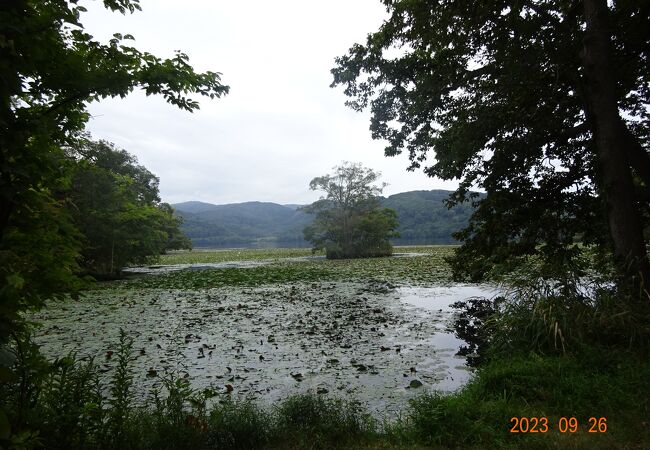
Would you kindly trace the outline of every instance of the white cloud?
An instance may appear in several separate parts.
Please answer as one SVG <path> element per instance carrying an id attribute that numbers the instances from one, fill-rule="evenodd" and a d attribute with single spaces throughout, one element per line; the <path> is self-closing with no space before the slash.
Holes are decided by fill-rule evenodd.
<path id="1" fill-rule="evenodd" d="M 333 0 L 328 2 L 282 1 L 202 1 L 142 0 L 142 12 L 125 16 L 104 11 L 96 2 L 86 5 L 90 10 L 82 19 L 88 32 L 105 41 L 115 32 L 134 34 L 139 49 L 167 57 L 178 49 L 188 54 L 195 69 L 221 72 L 223 82 L 232 88 L 229 96 L 211 101 L 201 99 L 202 110 L 191 114 L 179 110 L 160 99 L 135 93 L 124 99 L 110 99 L 91 105 L 92 118 L 89 128 L 94 137 L 108 140 L 136 155 L 140 162 L 161 178 L 161 195 L 166 202 L 193 200 L 222 203 L 256 200 L 284 203 L 308 203 L 319 196 L 307 189 L 310 178 L 327 173 L 343 160 L 356 161 L 383 173 L 383 180 L 390 184 L 385 195 L 416 189 L 455 188 L 457 184 L 428 178 L 421 172 L 406 172 L 407 157 L 385 158 L 383 154 L 384 143 L 371 140 L 368 113 L 354 113 L 344 105 L 346 98 L 339 89 L 329 89 L 334 58 L 344 54 L 354 42 L 363 42 L 367 33 L 377 30 L 386 13 L 378 0 Z"/>

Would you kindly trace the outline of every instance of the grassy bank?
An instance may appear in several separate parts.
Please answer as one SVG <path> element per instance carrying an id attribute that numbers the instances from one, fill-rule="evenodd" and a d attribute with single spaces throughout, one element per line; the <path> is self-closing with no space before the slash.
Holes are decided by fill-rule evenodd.
<path id="1" fill-rule="evenodd" d="M 650 371 L 650 363 L 632 354 L 611 354 L 605 349 L 587 349 L 579 355 L 546 357 L 536 356 L 494 360 L 480 370 L 477 377 L 461 391 L 452 395 L 423 397 L 413 403 L 408 420 L 396 426 L 392 434 L 403 437 L 403 443 L 412 442 L 455 448 L 576 448 L 584 449 L 646 448 L 650 441 L 648 422 L 650 415 L 650 389 L 647 382 Z M 529 432 L 512 433 L 513 417 L 527 418 L 530 423 Z M 606 417 L 606 432 L 588 432 L 598 430 L 597 420 Z M 533 417 L 540 419 L 537 433 L 530 433 Z M 577 418 L 577 432 L 572 432 L 574 422 L 560 422 L 564 418 Z"/>

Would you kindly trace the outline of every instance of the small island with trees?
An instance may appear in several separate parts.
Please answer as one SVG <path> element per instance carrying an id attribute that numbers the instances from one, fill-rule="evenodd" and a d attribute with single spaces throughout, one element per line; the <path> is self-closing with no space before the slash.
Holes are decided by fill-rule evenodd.
<path id="1" fill-rule="evenodd" d="M 381 194 L 383 187 L 374 184 L 381 175 L 357 163 L 346 163 L 334 168 L 334 174 L 315 178 L 310 183 L 310 190 L 322 190 L 327 194 L 314 203 L 303 208 L 304 212 L 315 215 L 313 223 L 304 229 L 305 239 L 312 242 L 314 251 L 325 250 L 327 259 L 355 258 L 389 256 L 392 254 L 392 246 L 388 239 L 399 236 L 395 231 L 398 225 L 395 210 L 380 207 L 377 196 Z"/>

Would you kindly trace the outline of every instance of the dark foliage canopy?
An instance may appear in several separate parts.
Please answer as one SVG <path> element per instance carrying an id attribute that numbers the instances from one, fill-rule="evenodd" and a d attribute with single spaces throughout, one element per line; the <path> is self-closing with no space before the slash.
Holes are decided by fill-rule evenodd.
<path id="1" fill-rule="evenodd" d="M 0 3 L 0 344 L 4 341 L 18 317 L 17 311 L 40 305 L 44 299 L 74 290 L 79 281 L 76 275 L 80 236 L 66 211 L 67 194 L 75 161 L 67 157 L 66 148 L 75 147 L 88 119 L 87 103 L 109 97 L 124 97 L 138 87 L 148 94 L 158 94 L 177 107 L 191 112 L 200 106 L 192 94 L 215 98 L 227 93 L 229 88 L 221 84 L 219 74 L 214 72 L 196 73 L 189 64 L 187 55 L 179 52 L 171 59 L 162 59 L 131 46 L 132 36 L 115 34 L 108 44 L 100 43 L 85 31 L 80 20 L 85 9 L 74 0 L 8 0 Z M 138 0 L 103 0 L 104 7 L 126 15 L 140 9 Z"/>
<path id="2" fill-rule="evenodd" d="M 617 1 L 608 6 L 604 0 L 508 1 L 493 0 L 477 2 L 383 0 L 390 15 L 378 31 L 369 35 L 365 45 L 355 44 L 346 55 L 337 59 L 333 85 L 343 85 L 354 110 L 370 108 L 372 138 L 387 140 L 386 155 L 391 156 L 406 150 L 411 160 L 410 170 L 420 167 L 431 177 L 461 180 L 452 203 L 471 199 L 470 187 L 479 187 L 487 192 L 467 228 L 457 235 L 464 243 L 455 261 L 456 275 L 479 279 L 495 264 L 515 265 L 520 258 L 538 254 L 549 269 L 573 260 L 577 253 L 575 242 L 596 243 L 611 250 L 620 272 L 632 277 L 649 273 L 642 229 L 649 225 L 650 147 L 650 71 L 650 2 Z"/>

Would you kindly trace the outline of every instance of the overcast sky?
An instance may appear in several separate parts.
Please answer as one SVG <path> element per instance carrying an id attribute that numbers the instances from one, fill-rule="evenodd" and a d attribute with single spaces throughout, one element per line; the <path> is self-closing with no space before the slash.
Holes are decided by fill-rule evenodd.
<path id="1" fill-rule="evenodd" d="M 88 127 L 94 138 L 108 140 L 135 155 L 142 164 L 159 177 L 162 200 L 172 203 L 193 200 L 221 204 L 256 200 L 283 203 L 310 203 L 321 195 L 307 189 L 311 178 L 331 172 L 331 168 L 345 160 L 359 162 L 383 174 L 382 180 L 389 183 L 383 195 L 419 189 L 455 189 L 456 183 L 427 178 L 421 171 L 407 172 L 408 160 L 405 155 L 389 158 L 383 155 L 384 142 L 371 140 L 368 113 L 357 113 L 346 107 L 342 88 L 330 88 L 335 57 L 343 55 L 352 44 L 365 42 L 366 34 L 377 30 L 387 14 L 379 0 L 331 0 L 324 2 L 297 0 L 250 0 L 245 2 L 232 0 L 141 0 L 142 11 L 126 16 L 105 11 L 94 2 L 85 5 L 90 9 L 82 19 L 87 31 L 104 42 L 117 32 L 134 35 L 136 47 L 162 57 L 172 57 L 175 49 L 185 52 L 196 70 L 222 72 L 222 83 L 230 86 L 230 94 L 218 100 L 200 99 L 201 110 L 194 113 L 184 112 L 158 98 L 135 93 L 124 99 L 107 100 L 90 105 L 91 118 Z"/>

